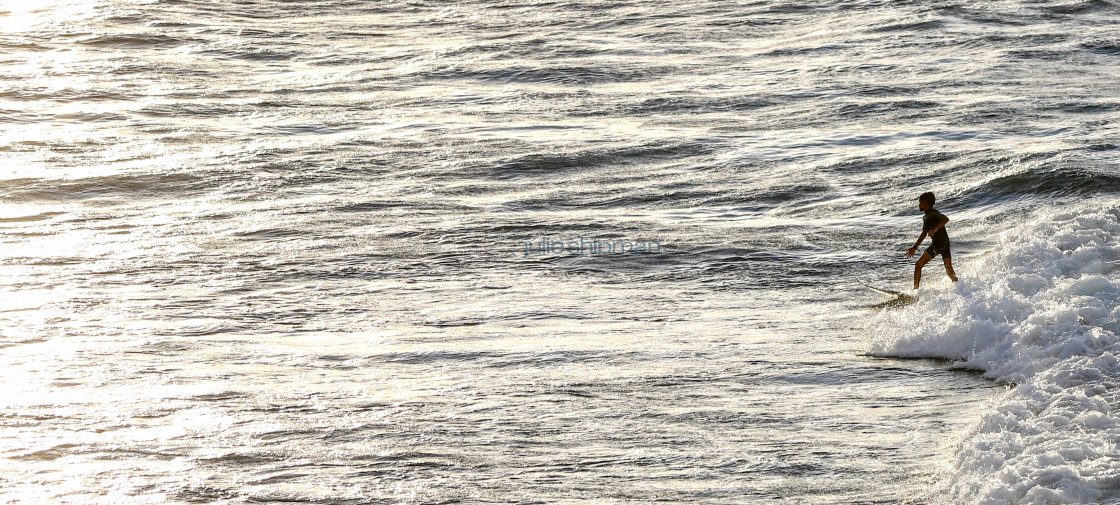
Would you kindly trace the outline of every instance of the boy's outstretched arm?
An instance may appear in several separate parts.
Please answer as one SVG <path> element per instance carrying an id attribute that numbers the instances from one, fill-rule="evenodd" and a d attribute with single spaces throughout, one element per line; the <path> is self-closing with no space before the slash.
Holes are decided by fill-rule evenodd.
<path id="1" fill-rule="evenodd" d="M 906 257 L 913 257 L 915 254 L 917 249 L 921 244 L 927 236 L 927 232 L 923 231 L 920 236 L 918 240 L 916 241 L 915 245 L 908 249 L 907 254 L 906 252 Z"/>

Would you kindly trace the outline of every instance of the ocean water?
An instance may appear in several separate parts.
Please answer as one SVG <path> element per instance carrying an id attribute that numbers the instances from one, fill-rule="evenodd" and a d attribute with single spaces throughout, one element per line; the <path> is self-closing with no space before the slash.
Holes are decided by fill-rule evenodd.
<path id="1" fill-rule="evenodd" d="M 1120 6 L 1111 1 L 876 2 L 572 1 L 400 1 L 0 0 L 0 503 L 412 503 L 1011 504 L 1120 503 L 1120 127 Z M 908 291 L 913 266 L 903 254 L 921 231 L 917 194 L 933 190 L 946 216 L 959 283 L 950 283 L 937 259 L 926 266 L 916 304 L 878 309 L 885 298 L 856 282 Z"/>

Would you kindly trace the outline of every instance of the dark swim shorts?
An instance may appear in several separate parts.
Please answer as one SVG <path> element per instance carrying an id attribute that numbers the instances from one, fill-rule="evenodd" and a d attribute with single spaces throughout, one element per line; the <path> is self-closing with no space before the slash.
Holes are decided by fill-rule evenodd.
<path id="1" fill-rule="evenodd" d="M 935 243 L 928 247 L 925 252 L 931 256 L 931 259 L 939 254 L 940 254 L 947 259 L 951 259 L 950 243 L 946 241 L 942 243 Z"/>

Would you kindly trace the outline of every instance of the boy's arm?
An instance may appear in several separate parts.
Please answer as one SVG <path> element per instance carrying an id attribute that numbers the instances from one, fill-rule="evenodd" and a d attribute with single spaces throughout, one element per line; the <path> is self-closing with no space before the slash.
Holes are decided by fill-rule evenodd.
<path id="1" fill-rule="evenodd" d="M 923 231 L 920 236 L 915 245 L 908 249 L 906 256 L 909 257 L 913 257 L 917 249 L 925 239 L 927 235 L 927 231 Z"/>

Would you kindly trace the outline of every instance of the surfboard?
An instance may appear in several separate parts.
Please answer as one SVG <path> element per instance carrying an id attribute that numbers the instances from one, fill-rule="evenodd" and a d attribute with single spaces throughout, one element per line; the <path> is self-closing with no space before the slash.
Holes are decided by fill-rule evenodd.
<path id="1" fill-rule="evenodd" d="M 857 281 L 863 286 L 871 290 L 884 295 L 894 297 L 891 300 L 873 305 L 872 308 L 880 309 L 890 307 L 899 307 L 911 304 L 917 301 L 917 297 L 912 296 L 899 292 L 875 287 L 861 281 Z"/>
<path id="2" fill-rule="evenodd" d="M 871 290 L 885 295 L 898 297 L 903 296 L 907 296 L 900 292 L 875 287 L 861 281 L 858 283 Z"/>

